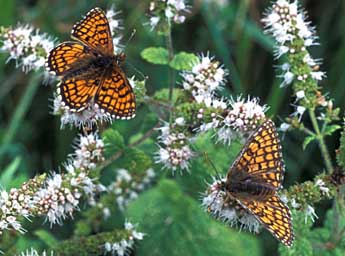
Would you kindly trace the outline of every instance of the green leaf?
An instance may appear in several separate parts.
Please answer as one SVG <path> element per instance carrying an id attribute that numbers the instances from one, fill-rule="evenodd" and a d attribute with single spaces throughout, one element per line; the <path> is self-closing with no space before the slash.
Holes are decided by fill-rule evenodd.
<path id="1" fill-rule="evenodd" d="M 329 125 L 331 126 L 327 126 L 324 131 L 324 135 L 331 135 L 336 131 L 342 128 L 341 127 L 340 125 Z"/>
<path id="2" fill-rule="evenodd" d="M 165 65 L 169 63 L 169 56 L 168 52 L 165 48 L 159 47 L 151 47 L 144 49 L 141 53 L 141 57 L 150 63 L 154 64 L 158 64 Z"/>
<path id="3" fill-rule="evenodd" d="M 155 188 L 143 193 L 139 198 L 130 205 L 127 212 L 127 218 L 132 222 L 139 223 L 138 229 L 148 235 L 138 245 L 136 255 L 147 255 L 154 256 L 159 255 L 173 256 L 182 255 L 186 256 L 233 255 L 249 255 L 253 256 L 260 255 L 260 249 L 255 237 L 239 231 L 231 229 L 224 224 L 214 220 L 200 208 L 200 203 L 183 194 L 176 182 L 171 180 L 162 180 Z"/>
<path id="4" fill-rule="evenodd" d="M 54 236 L 49 232 L 45 230 L 41 229 L 34 231 L 34 233 L 35 235 L 40 238 L 40 240 L 44 242 L 44 243 L 50 247 L 56 246 L 58 243 L 58 242 Z"/>
<path id="5" fill-rule="evenodd" d="M 303 150 L 305 150 L 308 144 L 317 138 L 316 137 L 315 135 L 311 135 L 307 137 L 306 137 L 303 143 Z"/>
<path id="6" fill-rule="evenodd" d="M 125 145 L 124 140 L 122 136 L 117 130 L 111 128 L 106 130 L 105 130 L 102 135 L 103 140 L 105 144 L 107 153 L 112 154 L 110 153 L 114 153 L 125 148 Z"/>
<path id="7" fill-rule="evenodd" d="M 5 169 L 2 173 L 0 177 L 0 184 L 6 188 L 10 185 L 11 181 L 13 181 L 15 172 L 16 172 L 21 162 L 21 157 L 16 157 Z"/>
<path id="8" fill-rule="evenodd" d="M 177 70 L 191 70 L 191 69 L 196 61 L 198 60 L 198 58 L 195 54 L 191 53 L 183 52 L 179 52 L 181 53 L 176 54 L 170 63 L 169 62 L 170 67 L 171 67 Z"/>
<path id="9" fill-rule="evenodd" d="M 122 168 L 124 168 L 131 172 L 136 172 L 138 173 L 143 172 L 150 168 L 152 166 L 152 162 L 151 157 L 150 157 L 143 151 L 139 149 L 135 148 L 127 148 L 124 153 L 123 157 L 118 162 L 118 166 Z"/>

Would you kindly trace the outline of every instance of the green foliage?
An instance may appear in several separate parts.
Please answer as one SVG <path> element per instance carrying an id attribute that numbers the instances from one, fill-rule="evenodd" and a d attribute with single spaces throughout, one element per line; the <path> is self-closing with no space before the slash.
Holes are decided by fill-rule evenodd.
<path id="1" fill-rule="evenodd" d="M 168 51 L 164 48 L 160 47 L 151 47 L 144 49 L 141 53 L 141 57 L 147 61 L 148 62 L 154 64 L 162 64 L 160 65 L 168 64 L 169 62 L 169 55 Z"/>
<path id="2" fill-rule="evenodd" d="M 343 130 L 341 134 L 340 141 L 340 145 L 337 156 L 337 160 L 339 165 L 344 169 L 345 169 L 345 130 Z"/>
<path id="3" fill-rule="evenodd" d="M 152 162 L 151 157 L 150 157 L 143 151 L 137 148 L 130 148 L 126 149 L 123 157 L 119 163 L 118 162 L 119 167 L 125 168 L 131 172 L 143 172 L 150 168 L 152 166 Z"/>
<path id="4" fill-rule="evenodd" d="M 176 54 L 169 64 L 170 66 L 171 67 L 177 70 L 189 70 L 192 68 L 193 64 L 195 64 L 198 59 L 198 58 L 195 54 L 191 53 L 183 52 L 179 52 L 181 53 Z"/>
<path id="5" fill-rule="evenodd" d="M 323 133 L 325 135 L 329 135 L 327 136 L 331 135 L 336 131 L 342 128 L 340 125 L 330 125 L 326 127 Z"/>
<path id="6" fill-rule="evenodd" d="M 176 179 L 185 193 L 189 195 L 198 200 L 200 199 L 200 193 L 206 190 L 207 186 L 206 182 L 212 182 L 212 177 L 213 177 L 219 174 L 225 177 L 226 174 L 231 164 L 239 152 L 243 145 L 238 141 L 233 141 L 230 147 L 227 148 L 222 145 L 214 143 L 211 133 L 207 133 L 203 135 L 198 137 L 193 147 L 197 152 L 200 152 L 200 156 L 192 162 L 193 168 L 190 173 L 187 173 L 183 175 L 176 175 Z M 212 164 L 215 166 L 216 170 L 213 168 Z"/>
<path id="7" fill-rule="evenodd" d="M 315 140 L 317 139 L 316 135 L 309 135 L 311 136 L 307 136 L 304 141 L 303 144 L 303 150 L 305 150 L 309 144 L 310 143 Z"/>
<path id="8" fill-rule="evenodd" d="M 7 187 L 4 188 L 10 189 L 8 188 L 14 187 L 15 179 L 16 179 L 15 176 L 14 176 L 19 167 L 21 162 L 21 158 L 19 157 L 17 157 L 4 169 L 0 176 L 0 184 L 2 184 Z"/>
<path id="9" fill-rule="evenodd" d="M 107 242 L 119 242 L 128 235 L 125 230 L 116 230 L 116 229 L 111 232 L 105 232 L 90 236 L 86 237 L 78 237 L 64 241 L 53 247 L 54 253 L 55 254 L 63 256 L 76 255 L 84 256 L 95 255 L 104 255 L 104 249 L 103 245 Z"/>
<path id="10" fill-rule="evenodd" d="M 134 202 L 130 206 L 127 212 L 128 219 L 134 222 L 140 223 L 140 229 L 148 235 L 145 238 L 138 246 L 137 251 L 138 255 L 148 255 L 152 256 L 159 255 L 165 255 L 169 256 L 178 255 L 192 256 L 213 255 L 259 255 L 260 249 L 256 240 L 250 235 L 233 230 L 220 223 L 213 220 L 201 209 L 198 202 L 185 195 L 180 189 L 176 182 L 169 180 L 161 180 L 157 187 L 144 193 Z"/>
<path id="11" fill-rule="evenodd" d="M 54 236 L 49 232 L 45 230 L 41 229 L 37 230 L 34 233 L 38 238 L 48 246 L 51 247 L 55 246 L 59 243 L 58 242 Z"/>
<path id="12" fill-rule="evenodd" d="M 106 153 L 110 155 L 120 150 L 122 150 L 126 147 L 125 146 L 124 140 L 122 136 L 117 130 L 111 128 L 106 130 L 105 130 L 102 135 L 102 138 L 105 144 L 106 148 Z"/>

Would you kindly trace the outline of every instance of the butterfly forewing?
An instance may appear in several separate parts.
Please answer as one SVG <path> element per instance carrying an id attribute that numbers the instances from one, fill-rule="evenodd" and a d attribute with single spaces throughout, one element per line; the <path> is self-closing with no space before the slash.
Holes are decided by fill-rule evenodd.
<path id="1" fill-rule="evenodd" d="M 230 168 L 228 174 L 228 180 L 238 176 L 235 172 L 243 172 L 249 176 L 258 181 L 261 181 L 277 189 L 279 189 L 282 183 L 284 175 L 284 166 L 282 157 L 280 141 L 274 124 L 271 120 L 267 120 L 249 137 L 247 142 L 233 164 Z"/>
<path id="2" fill-rule="evenodd" d="M 50 52 L 47 58 L 46 65 L 50 72 L 54 72 L 56 75 L 61 76 L 65 75 L 71 72 L 79 66 L 80 61 L 90 56 L 90 48 L 86 46 L 76 42 L 63 42 L 56 47 L 52 50 Z"/>
<path id="3" fill-rule="evenodd" d="M 102 9 L 98 8 L 94 8 L 79 22 L 74 25 L 72 32 L 72 37 L 78 40 L 92 48 L 102 50 L 100 51 L 106 50 L 108 54 L 113 54 L 113 45 L 111 33 L 108 20 L 107 21 L 106 15 Z"/>

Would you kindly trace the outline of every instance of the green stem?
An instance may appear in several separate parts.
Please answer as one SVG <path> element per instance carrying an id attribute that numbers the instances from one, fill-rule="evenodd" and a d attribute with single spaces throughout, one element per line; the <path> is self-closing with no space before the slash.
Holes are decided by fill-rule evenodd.
<path id="1" fill-rule="evenodd" d="M 169 67 L 169 103 L 171 107 L 169 113 L 169 124 L 171 127 L 172 119 L 172 110 L 173 104 L 172 100 L 173 96 L 173 92 L 175 81 L 175 73 L 173 69 Z M 169 56 L 169 63 L 171 62 L 174 57 L 174 53 L 173 46 L 171 31 L 171 22 L 169 19 L 168 24 L 168 31 L 166 39 L 167 48 Z"/>
<path id="2" fill-rule="evenodd" d="M 11 143 L 17 132 L 21 124 L 23 119 L 31 104 L 38 88 L 41 84 L 39 81 L 40 81 L 42 74 L 40 73 L 36 73 L 31 76 L 29 83 L 25 90 L 21 99 L 15 110 L 14 114 L 7 128 L 4 136 L 2 142 L 2 149 L 0 153 L 0 159 L 2 154 L 5 150 L 6 150 L 7 146 Z"/>
<path id="3" fill-rule="evenodd" d="M 315 131 L 316 135 L 318 141 L 322 156 L 323 156 L 325 162 L 326 168 L 329 174 L 333 173 L 333 167 L 328 150 L 325 143 L 323 135 L 320 130 L 319 126 L 317 122 L 315 114 L 314 109 L 309 109 L 309 113 L 312 123 L 313 127 Z"/>

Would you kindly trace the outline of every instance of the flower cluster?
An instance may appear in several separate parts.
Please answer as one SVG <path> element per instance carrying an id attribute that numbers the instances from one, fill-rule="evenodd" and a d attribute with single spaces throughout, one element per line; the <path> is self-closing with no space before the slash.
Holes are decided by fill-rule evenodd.
<path id="1" fill-rule="evenodd" d="M 194 64 L 191 71 L 187 71 L 182 74 L 183 80 L 183 84 L 184 89 L 190 91 L 195 99 L 197 103 L 205 102 L 206 105 L 212 105 L 212 100 L 216 90 L 219 90 L 224 85 L 226 81 L 225 77 L 227 74 L 227 72 L 218 61 L 215 61 L 214 58 L 207 56 L 209 55 L 203 56 L 202 54 Z"/>
<path id="2" fill-rule="evenodd" d="M 96 186 L 90 177 L 90 173 L 96 166 L 100 162 L 104 160 L 102 154 L 104 145 L 102 140 L 98 139 L 97 135 L 93 134 L 90 134 L 86 136 L 81 136 L 79 144 L 66 167 L 67 172 L 63 174 L 52 174 L 52 176 L 46 180 L 45 185 L 36 192 L 33 198 L 33 203 L 35 206 L 35 212 L 39 215 L 45 215 L 50 224 L 61 223 L 61 221 L 67 217 L 72 215 L 79 206 L 80 199 L 83 194 L 87 195 L 88 200 L 93 200 L 93 195 L 96 189 Z"/>
<path id="3" fill-rule="evenodd" d="M 235 201 L 227 196 L 223 188 L 225 179 L 218 180 L 214 179 L 214 182 L 210 185 L 203 198 L 202 202 L 202 206 L 212 215 L 219 220 L 223 221 L 231 226 L 240 226 L 241 229 L 246 229 L 252 232 L 257 233 L 259 232 L 260 224 L 255 218 L 252 214 L 248 213 L 244 208 Z"/>
<path id="4" fill-rule="evenodd" d="M 122 38 L 122 34 L 120 33 L 123 29 L 122 24 L 123 23 L 122 20 L 118 19 L 119 11 L 115 11 L 114 6 L 106 11 L 106 16 L 108 20 L 110 29 L 112 34 L 114 49 L 115 53 L 118 53 L 122 51 L 122 46 L 121 48 L 120 42 Z"/>
<path id="5" fill-rule="evenodd" d="M 53 256 L 54 254 L 53 250 L 52 252 L 51 250 L 50 253 L 48 253 L 45 251 L 44 251 L 41 253 L 39 253 L 36 249 L 32 248 L 31 248 L 29 249 L 28 249 L 20 253 L 18 256 Z"/>
<path id="6" fill-rule="evenodd" d="M 186 18 L 185 14 L 188 12 L 188 8 L 183 0 L 155 0 L 150 2 L 149 10 L 150 14 L 150 25 L 152 29 L 156 28 L 160 31 L 166 30 L 166 26 L 172 22 L 179 24 L 184 22 Z"/>
<path id="7" fill-rule="evenodd" d="M 104 146 L 104 142 L 98 138 L 97 134 L 92 134 L 92 133 L 85 136 L 80 136 L 79 141 L 76 146 L 75 151 L 73 155 L 73 167 L 82 171 L 91 170 L 95 168 L 97 163 L 104 161 L 103 152 Z"/>
<path id="8" fill-rule="evenodd" d="M 126 240 L 125 238 L 118 242 L 106 242 L 104 245 L 104 252 L 106 253 L 110 253 L 113 255 L 122 256 L 129 255 L 133 247 L 136 240 L 142 240 L 145 234 L 137 231 L 134 225 L 129 222 L 125 222 L 125 229 L 127 232 L 127 236 Z"/>
<path id="9" fill-rule="evenodd" d="M 116 181 L 111 184 L 107 187 L 107 191 L 115 194 L 118 207 L 121 211 L 124 211 L 129 203 L 130 202 L 138 197 L 138 194 L 148 187 L 153 181 L 156 175 L 153 169 L 151 168 L 145 171 L 147 172 L 142 174 L 138 173 L 132 175 L 125 169 L 121 169 L 117 170 L 117 174 Z"/>
<path id="10" fill-rule="evenodd" d="M 9 193 L 4 190 L 0 191 L 0 236 L 4 230 L 13 229 L 22 233 L 25 231 L 17 218 L 22 217 L 28 218 L 32 214 L 33 206 L 34 208 L 33 196 L 35 192 L 43 183 L 44 177 L 38 176 L 25 183 L 18 189 L 12 188 Z"/>
<path id="11" fill-rule="evenodd" d="M 165 124 L 165 126 L 159 128 L 161 134 L 159 137 L 160 148 L 155 157 L 157 163 L 162 163 L 164 167 L 170 169 L 174 171 L 178 169 L 185 170 L 189 170 L 189 162 L 194 154 L 189 145 L 191 143 L 191 139 L 182 131 L 180 132 L 178 128 L 184 126 L 184 118 L 181 117 L 176 119 L 173 125 L 169 128 L 169 124 Z"/>
<path id="12" fill-rule="evenodd" d="M 230 144 L 232 140 L 240 135 L 248 134 L 256 129 L 260 123 L 264 120 L 267 107 L 259 105 L 259 101 L 256 97 L 251 99 L 249 96 L 246 100 L 240 97 L 235 100 L 230 100 L 229 107 L 227 114 L 219 125 L 217 133 L 218 140 L 226 144 Z"/>
<path id="13" fill-rule="evenodd" d="M 54 46 L 54 40 L 45 34 L 40 34 L 39 31 L 28 25 L 24 26 L 20 25 L 15 28 L 0 28 L 0 41 L 3 43 L 0 47 L 0 51 L 3 51 L 9 53 L 9 57 L 8 60 L 15 59 L 17 67 L 22 67 L 23 72 L 28 72 L 35 69 L 36 70 L 45 67 L 45 59 L 49 52 Z"/>
<path id="14" fill-rule="evenodd" d="M 316 39 L 315 30 L 306 19 L 305 13 L 298 5 L 298 1 L 279 0 L 274 3 L 272 7 L 267 13 L 263 21 L 267 27 L 267 32 L 273 36 L 277 42 L 276 57 L 279 58 L 284 55 L 287 56 L 287 62 L 281 66 L 283 82 L 280 86 L 284 86 L 293 83 L 293 87 L 296 98 L 296 102 L 301 102 L 296 106 L 296 111 L 294 114 L 300 122 L 303 113 L 299 107 L 308 108 L 314 108 L 319 106 L 326 107 L 331 103 L 326 98 L 319 90 L 318 82 L 325 77 L 325 73 L 319 70 L 321 64 L 320 60 L 313 59 L 307 49 L 309 47 L 317 44 Z"/>

